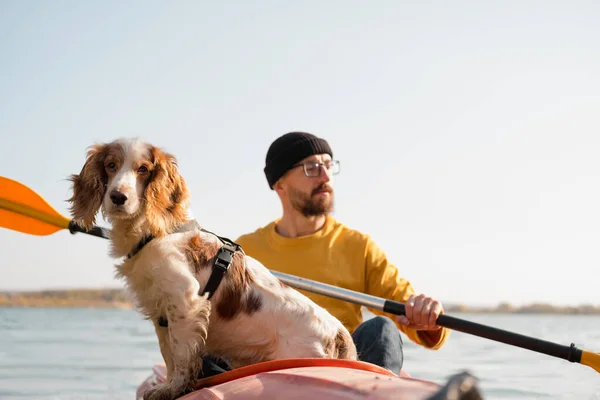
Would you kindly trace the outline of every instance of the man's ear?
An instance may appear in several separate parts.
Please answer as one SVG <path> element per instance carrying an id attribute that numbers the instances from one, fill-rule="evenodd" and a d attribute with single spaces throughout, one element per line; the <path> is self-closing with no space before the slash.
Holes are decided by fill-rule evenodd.
<path id="1" fill-rule="evenodd" d="M 283 177 L 279 179 L 278 179 L 273 186 L 274 191 L 279 194 L 282 194 L 285 188 L 285 181 Z"/>

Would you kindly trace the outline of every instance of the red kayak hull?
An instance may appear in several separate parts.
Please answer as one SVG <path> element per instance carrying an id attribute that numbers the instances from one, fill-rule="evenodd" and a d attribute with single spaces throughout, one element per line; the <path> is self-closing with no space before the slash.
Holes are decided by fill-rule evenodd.
<path id="1" fill-rule="evenodd" d="M 389 371 L 372 364 L 356 361 L 321 359 L 288 359 L 261 363 L 223 373 L 200 381 L 197 390 L 180 398 L 182 400 L 211 400 L 226 399 L 230 400 L 253 399 L 328 400 L 346 399 L 350 400 L 407 399 L 426 399 L 440 390 L 440 385 L 432 382 L 413 378 L 404 371 L 398 376 Z M 142 399 L 145 391 L 157 384 L 166 382 L 166 369 L 163 363 L 153 366 L 153 373 L 137 388 L 136 399 Z"/>

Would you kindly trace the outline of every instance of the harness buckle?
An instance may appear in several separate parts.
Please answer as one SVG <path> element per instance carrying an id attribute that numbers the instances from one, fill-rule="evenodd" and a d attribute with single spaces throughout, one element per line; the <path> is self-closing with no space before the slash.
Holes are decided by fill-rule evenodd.
<path id="1" fill-rule="evenodd" d="M 216 256 L 213 266 L 220 269 L 223 273 L 228 271 L 232 262 L 234 252 L 225 245 L 220 248 Z"/>

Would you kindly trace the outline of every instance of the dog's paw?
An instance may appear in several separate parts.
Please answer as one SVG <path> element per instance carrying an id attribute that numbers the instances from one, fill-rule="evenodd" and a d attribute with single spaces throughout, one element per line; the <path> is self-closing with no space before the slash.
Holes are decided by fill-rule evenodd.
<path id="1" fill-rule="evenodd" d="M 172 385 L 168 384 L 158 384 L 145 392 L 143 396 L 143 400 L 172 400 L 176 398 Z"/>
<path id="2" fill-rule="evenodd" d="M 193 391 L 193 388 L 189 387 L 181 387 L 170 384 L 158 384 L 145 392 L 143 396 L 143 400 L 173 400 L 178 398 Z"/>

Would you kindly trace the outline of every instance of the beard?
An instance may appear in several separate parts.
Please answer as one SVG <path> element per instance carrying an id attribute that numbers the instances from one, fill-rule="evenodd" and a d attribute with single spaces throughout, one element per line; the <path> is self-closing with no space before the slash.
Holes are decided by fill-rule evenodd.
<path id="1" fill-rule="evenodd" d="M 330 213 L 333 209 L 334 204 L 333 197 L 333 190 L 330 186 L 323 184 L 316 188 L 309 194 L 293 189 L 290 192 L 290 198 L 292 206 L 306 217 L 326 215 Z M 327 191 L 330 195 L 325 197 L 319 196 L 314 196 L 321 191 Z"/>

